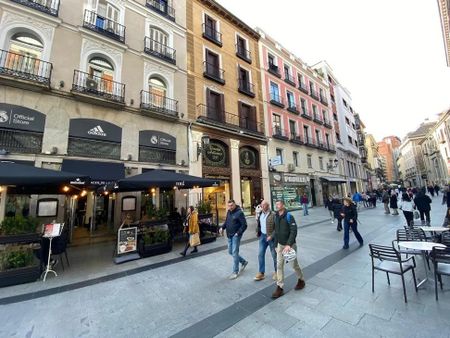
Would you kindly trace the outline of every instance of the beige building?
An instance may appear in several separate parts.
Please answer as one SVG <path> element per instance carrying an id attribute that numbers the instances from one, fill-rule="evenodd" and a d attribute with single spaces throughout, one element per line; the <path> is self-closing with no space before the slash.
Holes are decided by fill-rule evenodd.
<path id="1" fill-rule="evenodd" d="M 437 0 L 438 4 L 439 10 L 442 29 L 443 38 L 445 53 L 448 67 L 449 65 L 450 67 L 450 4 L 449 0 Z"/>
<path id="2" fill-rule="evenodd" d="M 187 8 L 187 50 L 188 72 L 188 116 L 191 121 L 189 137 L 191 148 L 190 174 L 221 179 L 221 186 L 203 190 L 203 197 L 198 190 L 197 197 L 210 202 L 222 220 L 225 214 L 227 200 L 231 198 L 243 207 L 245 214 L 251 214 L 256 201 L 269 196 L 266 139 L 264 132 L 264 120 L 262 107 L 258 47 L 259 34 L 219 4 L 211 0 L 187 0 L 186 4 Z"/>
<path id="3" fill-rule="evenodd" d="M 184 1 L 162 2 L 151 0 L 128 1 L 110 0 L 53 0 L 50 6 L 44 6 L 41 1 L 14 1 L 0 0 L 0 147 L 3 160 L 24 161 L 39 167 L 85 171 L 93 176 L 95 183 L 102 184 L 149 169 L 158 168 L 188 172 L 188 149 L 187 73 L 186 54 L 186 10 Z M 106 226 L 105 233 L 118 225 L 124 216 L 121 209 L 121 195 L 114 194 L 94 197 L 92 192 L 77 200 L 77 208 L 80 213 L 85 210 L 79 223 L 90 223 L 92 235 L 94 221 Z M 155 190 L 145 198 L 158 207 L 171 209 L 175 206 L 185 205 L 185 198 L 180 192 Z M 134 219 L 141 216 L 141 194 L 137 194 L 137 209 L 131 213 Z M 95 200 L 96 216 L 92 208 Z M 62 206 L 68 202 L 61 198 Z"/>

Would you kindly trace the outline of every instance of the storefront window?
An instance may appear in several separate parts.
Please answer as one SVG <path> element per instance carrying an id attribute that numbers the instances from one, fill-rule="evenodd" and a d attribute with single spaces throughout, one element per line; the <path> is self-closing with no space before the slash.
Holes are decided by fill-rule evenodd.
<path id="1" fill-rule="evenodd" d="M 27 195 L 23 195 L 9 194 L 7 195 L 5 215 L 7 217 L 15 217 L 19 216 L 28 217 L 30 210 L 30 197 Z"/>
<path id="2" fill-rule="evenodd" d="M 211 204 L 212 213 L 216 215 L 217 214 L 219 220 L 219 224 L 225 220 L 227 209 L 227 202 L 230 198 L 231 194 L 230 189 L 230 184 L 228 180 L 222 180 L 220 185 L 217 187 L 212 187 L 204 188 L 203 200 Z"/>

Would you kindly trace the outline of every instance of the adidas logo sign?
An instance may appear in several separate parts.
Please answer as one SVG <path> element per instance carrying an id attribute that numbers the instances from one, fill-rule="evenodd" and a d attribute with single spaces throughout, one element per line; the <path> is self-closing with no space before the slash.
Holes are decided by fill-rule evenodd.
<path id="1" fill-rule="evenodd" d="M 91 135 L 101 136 L 106 137 L 107 135 L 103 130 L 101 126 L 96 126 L 88 131 L 87 133 Z"/>

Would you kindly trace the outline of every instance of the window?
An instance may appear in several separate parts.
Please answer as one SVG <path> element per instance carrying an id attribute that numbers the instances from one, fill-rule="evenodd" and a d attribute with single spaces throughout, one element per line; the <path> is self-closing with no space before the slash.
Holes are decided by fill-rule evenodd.
<path id="1" fill-rule="evenodd" d="M 220 65 L 220 60 L 219 55 L 216 54 L 209 50 L 206 50 L 205 54 L 205 58 L 206 70 L 205 68 L 206 73 L 212 76 L 217 78 L 221 78 Z"/>
<path id="2" fill-rule="evenodd" d="M 306 101 L 305 99 L 301 98 L 301 107 L 303 114 L 308 114 L 307 110 Z"/>
<path id="3" fill-rule="evenodd" d="M 204 34 L 206 38 L 219 42 L 221 42 L 221 38 L 218 29 L 218 25 L 216 20 L 205 14 L 204 25 Z"/>
<path id="4" fill-rule="evenodd" d="M 299 85 L 300 87 L 304 87 L 304 76 L 302 74 L 298 74 L 298 79 Z"/>
<path id="5" fill-rule="evenodd" d="M 333 117 L 335 121 L 338 121 L 338 117 L 336 113 L 333 113 Z"/>
<path id="6" fill-rule="evenodd" d="M 354 123 L 352 123 L 352 128 L 355 129 L 356 129 L 356 127 Z"/>
<path id="7" fill-rule="evenodd" d="M 324 170 L 324 168 L 323 157 L 319 157 L 319 166 L 320 170 Z"/>
<path id="8" fill-rule="evenodd" d="M 353 144 L 353 140 L 351 136 L 348 136 L 348 142 L 351 144 Z"/>
<path id="9" fill-rule="evenodd" d="M 88 72 L 90 77 L 95 79 L 97 83 L 100 82 L 99 86 L 99 90 L 110 93 L 112 93 L 114 84 L 113 85 L 114 73 L 114 67 L 109 61 L 104 58 L 100 57 L 92 57 L 88 63 Z"/>
<path id="10" fill-rule="evenodd" d="M 247 40 L 242 37 L 238 35 L 237 38 L 237 42 L 236 46 L 237 50 L 236 51 L 238 55 L 248 60 L 249 58 L 250 60 L 250 56 L 247 45 Z"/>
<path id="11" fill-rule="evenodd" d="M 350 126 L 350 121 L 346 116 L 345 118 L 346 124 Z"/>
<path id="12" fill-rule="evenodd" d="M 341 143 L 340 134 L 336 132 L 335 136 L 336 134 L 336 139 L 339 143 L 340 141 Z"/>
<path id="13" fill-rule="evenodd" d="M 258 128 L 256 116 L 256 107 L 252 106 L 249 105 L 242 102 L 238 102 L 239 120 L 239 127 L 254 131 L 258 131 Z"/>
<path id="14" fill-rule="evenodd" d="M 250 93 L 253 93 L 253 88 L 252 88 L 250 79 L 251 77 L 249 71 L 243 68 L 239 67 L 239 87 L 240 89 Z"/>
<path id="15" fill-rule="evenodd" d="M 152 105 L 158 107 L 162 107 L 162 108 L 166 107 L 167 101 L 166 103 L 167 92 L 167 88 L 165 83 L 160 79 L 156 77 L 150 77 L 148 82 L 149 88 L 149 97 L 151 101 L 150 101 Z"/>
<path id="16" fill-rule="evenodd" d="M 292 120 L 289 120 L 289 127 L 291 135 L 292 136 L 296 136 L 297 133 L 296 122 Z"/>
<path id="17" fill-rule="evenodd" d="M 268 55 L 268 63 L 269 69 L 275 70 L 278 71 L 278 68 L 275 57 L 273 55 L 269 54 Z"/>
<path id="18" fill-rule="evenodd" d="M 322 139 L 321 135 L 320 130 L 315 130 L 316 140 L 316 142 L 321 143 L 322 143 Z"/>
<path id="19" fill-rule="evenodd" d="M 326 98 L 324 96 L 324 92 L 322 88 L 319 89 L 320 98 L 322 99 Z"/>
<path id="20" fill-rule="evenodd" d="M 276 156 L 279 157 L 280 157 L 282 165 L 284 163 L 283 154 L 283 150 L 279 148 L 276 148 Z"/>
<path id="21" fill-rule="evenodd" d="M 331 101 L 334 103 L 335 103 L 335 98 L 333 94 L 330 94 Z"/>
<path id="22" fill-rule="evenodd" d="M 348 105 L 345 99 L 343 99 L 343 103 L 345 107 L 348 107 Z"/>
<path id="23" fill-rule="evenodd" d="M 287 93 L 287 97 L 288 103 L 289 108 L 295 108 L 295 98 L 293 93 L 288 91 L 285 93 Z"/>
<path id="24" fill-rule="evenodd" d="M 353 113 L 353 108 L 350 106 L 349 108 L 351 113 Z"/>
<path id="25" fill-rule="evenodd" d="M 314 92 L 314 83 L 310 81 L 309 84 L 311 94 L 312 93 Z"/>
<path id="26" fill-rule="evenodd" d="M 322 110 L 322 117 L 324 121 L 328 122 L 327 110 L 326 112 L 326 110 Z"/>
<path id="27" fill-rule="evenodd" d="M 307 157 L 307 164 L 308 168 L 311 168 L 309 169 L 313 168 L 312 163 L 312 155 L 308 154 Z"/>
<path id="28" fill-rule="evenodd" d="M 41 59 L 44 46 L 41 40 L 36 35 L 29 33 L 21 32 L 13 35 L 10 40 L 9 51 L 14 53 L 33 58 Z M 29 60 L 30 63 L 33 60 Z"/>
<path id="29" fill-rule="evenodd" d="M 303 131 L 305 139 L 306 144 L 307 143 L 310 143 L 310 133 L 309 126 L 304 125 L 303 127 Z"/>
<path id="30" fill-rule="evenodd" d="M 276 114 L 273 114 L 273 128 L 276 134 L 281 134 L 282 124 L 281 120 L 281 116 Z"/>
<path id="31" fill-rule="evenodd" d="M 291 82 L 295 81 L 294 80 L 291 74 L 291 69 L 288 65 L 284 65 L 284 71 L 285 79 Z"/>
<path id="32" fill-rule="evenodd" d="M 207 107 L 207 115 L 206 117 L 212 120 L 220 122 L 224 122 L 225 118 L 224 117 L 225 114 L 224 109 L 224 95 L 213 91 L 209 89 L 207 89 L 206 97 Z"/>
<path id="33" fill-rule="evenodd" d="M 330 135 L 328 134 L 325 135 L 326 140 L 326 144 L 329 149 L 330 146 Z"/>
<path id="34" fill-rule="evenodd" d="M 316 105 L 312 105 L 312 108 L 314 116 L 315 118 L 317 115 L 317 106 Z"/>
<path id="35" fill-rule="evenodd" d="M 293 162 L 295 167 L 299 167 L 298 152 L 295 152 L 294 150 L 293 155 Z"/>
<path id="36" fill-rule="evenodd" d="M 270 82 L 270 94 L 271 100 L 273 100 L 278 102 L 282 101 L 280 99 L 279 91 L 279 88 L 277 84 L 273 82 Z"/>

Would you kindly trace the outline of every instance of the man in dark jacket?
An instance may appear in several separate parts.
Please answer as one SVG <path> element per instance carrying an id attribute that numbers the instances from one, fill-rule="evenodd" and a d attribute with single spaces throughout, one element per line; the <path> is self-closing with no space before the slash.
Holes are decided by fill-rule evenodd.
<path id="1" fill-rule="evenodd" d="M 342 210 L 341 215 L 344 219 L 344 244 L 343 249 L 349 249 L 349 232 L 350 228 L 351 228 L 361 247 L 364 244 L 363 239 L 359 232 L 357 228 L 358 218 L 358 214 L 356 205 L 354 204 L 352 200 L 348 198 L 344 198 L 343 202 L 344 206 Z"/>
<path id="2" fill-rule="evenodd" d="M 340 200 L 341 199 L 335 198 L 334 198 L 332 202 L 332 206 L 334 218 L 337 219 L 338 222 L 337 227 L 337 231 L 342 231 L 342 221 L 343 217 L 341 215 L 343 205 Z"/>
<path id="3" fill-rule="evenodd" d="M 244 270 L 248 263 L 244 258 L 239 255 L 240 242 L 243 234 L 247 228 L 247 224 L 245 216 L 241 208 L 237 206 L 234 200 L 228 200 L 228 210 L 225 222 L 219 231 L 221 235 L 225 229 L 227 234 L 228 240 L 228 250 L 229 254 L 233 257 L 233 271 L 229 278 L 231 280 L 236 279 Z M 241 267 L 239 271 L 239 263 L 241 263 Z"/>
<path id="4" fill-rule="evenodd" d="M 416 206 L 420 214 L 421 223 L 424 224 L 426 218 L 426 224 L 430 226 L 430 217 L 431 205 L 432 201 L 430 197 L 422 190 L 417 195 L 414 199 L 414 203 Z"/>
<path id="5" fill-rule="evenodd" d="M 277 287 L 275 291 L 272 295 L 273 298 L 278 298 L 283 295 L 284 277 L 284 269 L 285 259 L 283 255 L 291 250 L 291 248 L 297 252 L 296 240 L 297 234 L 297 225 L 294 218 L 286 209 L 283 201 L 280 200 L 276 202 L 277 211 L 275 218 L 274 230 L 272 234 L 275 238 L 277 257 Z M 300 290 L 305 287 L 305 283 L 302 271 L 299 265 L 297 257 L 293 261 L 293 267 L 297 275 L 298 280 L 294 290 Z"/>

